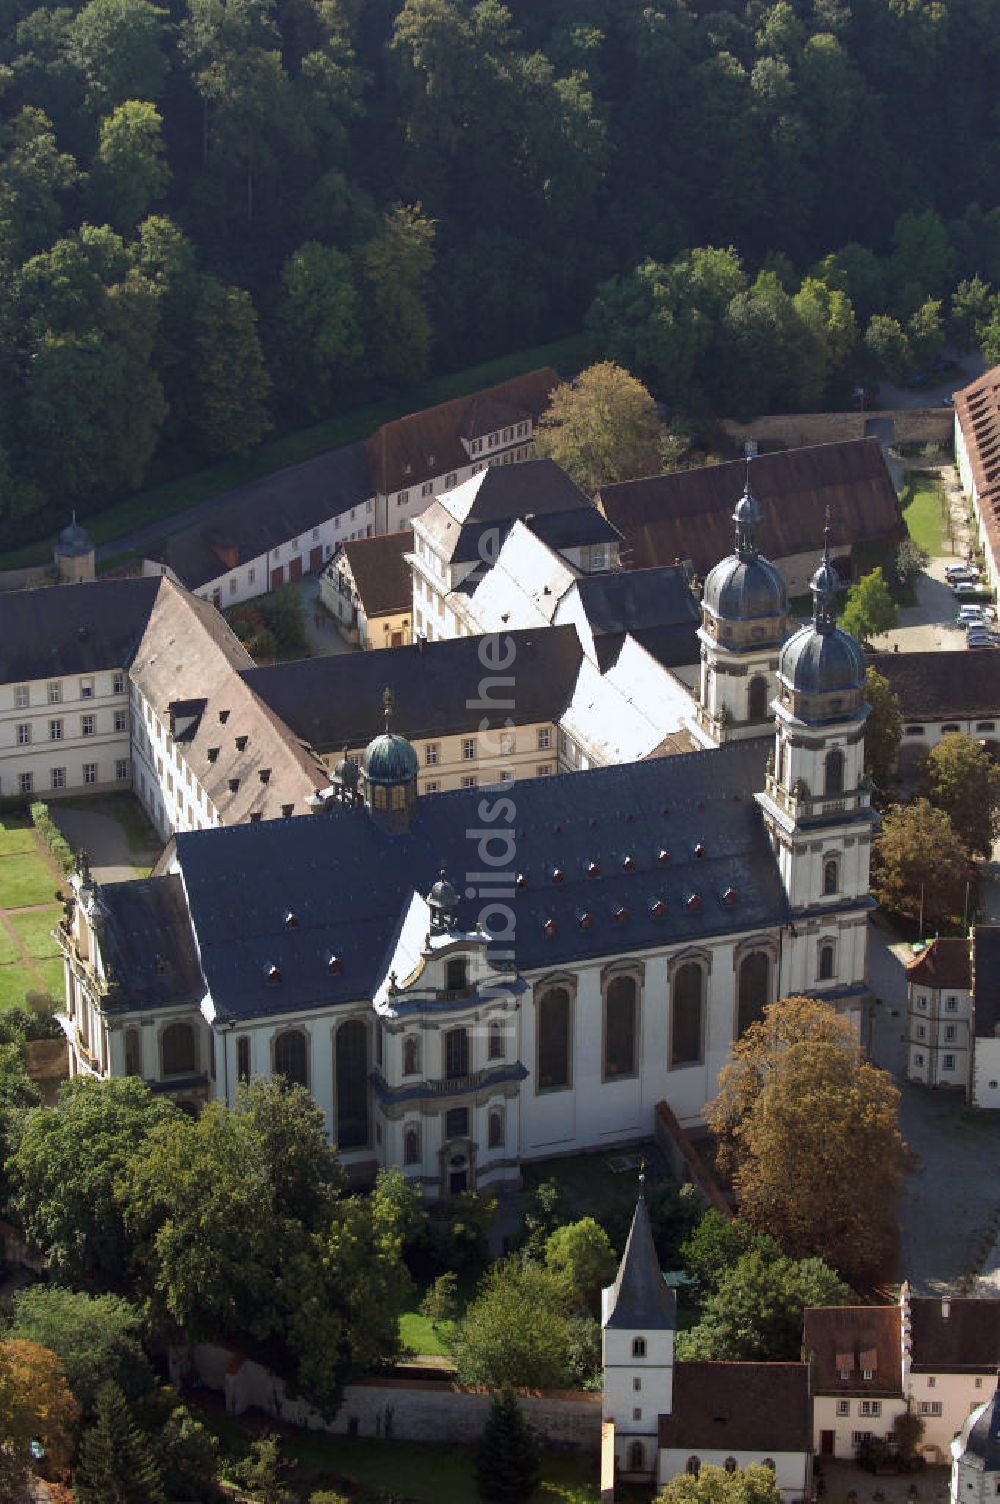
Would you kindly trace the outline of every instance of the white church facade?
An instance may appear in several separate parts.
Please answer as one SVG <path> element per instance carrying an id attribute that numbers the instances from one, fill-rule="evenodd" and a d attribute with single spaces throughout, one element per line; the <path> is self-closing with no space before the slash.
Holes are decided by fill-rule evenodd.
<path id="1" fill-rule="evenodd" d="M 74 1073 L 140 1075 L 193 1109 L 213 1097 L 232 1102 L 241 1078 L 278 1073 L 311 1089 L 346 1166 L 359 1181 L 396 1164 L 432 1197 L 517 1182 L 522 1161 L 648 1136 L 656 1103 L 665 1098 L 685 1126 L 698 1126 L 734 1039 L 777 997 L 802 992 L 823 996 L 860 1026 L 866 990 L 866 925 L 872 816 L 863 777 L 864 666 L 860 648 L 833 620 L 836 579 L 826 558 L 813 578 L 814 619 L 788 638 L 785 584 L 755 545 L 759 511 L 748 489 L 736 508 L 736 549 L 705 581 L 701 634 L 700 751 L 508 784 L 419 796 L 415 748 L 389 723 L 358 760 L 343 759 L 312 815 L 180 833 L 154 879 L 101 886 L 81 872 L 61 935 L 66 965 L 66 1028 Z M 483 671 L 516 696 L 517 665 L 505 663 L 502 633 Z"/>

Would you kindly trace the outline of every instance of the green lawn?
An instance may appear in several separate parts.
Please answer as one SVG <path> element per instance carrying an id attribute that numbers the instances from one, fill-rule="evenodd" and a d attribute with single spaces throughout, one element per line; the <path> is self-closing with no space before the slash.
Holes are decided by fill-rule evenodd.
<path id="1" fill-rule="evenodd" d="M 54 905 L 48 909 L 18 914 L 8 914 L 7 919 L 30 958 L 43 958 L 57 956 L 59 952 L 58 946 L 51 933 L 61 914 L 59 906 Z"/>
<path id="2" fill-rule="evenodd" d="M 313 1490 L 352 1483 L 365 1490 L 356 1503 L 388 1493 L 411 1504 L 473 1504 L 478 1497 L 474 1479 L 474 1449 L 465 1446 L 326 1436 L 318 1433 L 284 1433 L 283 1452 L 297 1463 L 288 1479 L 303 1500 Z M 534 1504 L 595 1504 L 599 1497 L 597 1455 L 547 1455 L 543 1454 L 544 1482 L 533 1497 Z M 232 1461 L 244 1455 L 253 1432 L 213 1409 L 201 1417 L 219 1438 L 225 1457 Z M 368 1496 L 367 1489 L 385 1491 Z"/>
<path id="3" fill-rule="evenodd" d="M 948 538 L 944 510 L 945 499 L 943 490 L 936 478 L 924 477 L 914 477 L 911 483 L 910 495 L 903 508 L 903 515 L 909 534 L 932 557 L 952 552 Z"/>
<path id="4" fill-rule="evenodd" d="M 6 965 L 19 961 L 20 957 L 20 951 L 16 942 L 4 925 L 0 924 L 0 966 Z"/>
<path id="5" fill-rule="evenodd" d="M 553 365 L 565 376 L 573 376 L 592 356 L 590 337 L 580 334 L 553 343 L 518 352 L 478 366 L 430 380 L 402 394 L 353 409 L 311 427 L 291 433 L 259 447 L 247 458 L 229 460 L 145 489 L 84 520 L 94 542 L 102 545 L 259 477 L 368 437 L 382 423 L 491 385 L 545 365 Z M 52 538 L 9 551 L 0 558 L 0 568 L 15 568 L 51 561 Z"/>
<path id="6" fill-rule="evenodd" d="M 451 1323 L 444 1323 L 442 1330 L 437 1328 L 415 1308 L 401 1313 L 399 1325 L 401 1341 L 406 1348 L 419 1355 L 449 1356 L 449 1350 L 443 1339 L 451 1328 Z M 418 1305 L 421 1291 L 415 1299 Z"/>
<path id="7" fill-rule="evenodd" d="M 35 968 L 42 980 L 43 990 L 61 1002 L 64 997 L 65 983 L 65 969 L 61 955 L 36 962 Z"/>
<path id="8" fill-rule="evenodd" d="M 0 908 L 7 909 L 22 908 L 30 905 L 52 903 L 57 887 L 58 879 L 36 847 L 35 851 L 0 857 Z"/>
<path id="9" fill-rule="evenodd" d="M 0 857 L 16 854 L 36 851 L 37 847 L 34 828 L 29 818 L 7 815 L 0 820 Z"/>
<path id="10" fill-rule="evenodd" d="M 0 965 L 0 1012 L 15 1006 L 23 1006 L 27 992 L 41 990 L 40 983 L 34 973 L 25 966 L 20 964 Z"/>

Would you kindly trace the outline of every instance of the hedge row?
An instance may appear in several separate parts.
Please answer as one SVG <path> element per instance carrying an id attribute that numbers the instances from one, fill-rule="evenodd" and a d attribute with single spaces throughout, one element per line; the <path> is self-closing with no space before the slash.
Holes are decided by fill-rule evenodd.
<path id="1" fill-rule="evenodd" d="M 67 874 L 75 869 L 75 856 L 69 844 L 51 818 L 46 804 L 42 802 L 31 803 L 30 812 L 32 822 L 44 841 L 55 860 Z"/>

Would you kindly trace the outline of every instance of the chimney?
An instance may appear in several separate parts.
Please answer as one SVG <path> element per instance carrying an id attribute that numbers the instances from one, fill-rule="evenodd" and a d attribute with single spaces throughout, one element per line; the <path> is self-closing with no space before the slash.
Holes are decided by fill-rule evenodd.
<path id="1" fill-rule="evenodd" d="M 941 1302 L 941 1312 L 942 1320 L 947 1321 L 950 1316 L 950 1298 L 944 1297 Z"/>
<path id="2" fill-rule="evenodd" d="M 423 632 L 418 632 L 416 639 L 416 646 L 419 653 L 422 654 L 425 652 L 427 641 L 426 637 Z"/>

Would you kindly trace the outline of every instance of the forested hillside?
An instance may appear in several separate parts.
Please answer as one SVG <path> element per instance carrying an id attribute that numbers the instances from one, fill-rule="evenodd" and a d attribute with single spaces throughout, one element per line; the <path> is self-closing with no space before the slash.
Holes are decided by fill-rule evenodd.
<path id="1" fill-rule="evenodd" d="M 1000 284 L 997 91 L 1000 33 L 994 0 L 507 0 L 93 0 L 77 6 L 0 0 L 0 275 L 3 281 L 0 369 L 0 543 L 37 535 L 75 504 L 86 514 L 148 478 L 251 447 L 271 428 L 298 426 L 392 386 L 580 328 L 589 315 L 602 350 L 630 363 L 682 414 L 764 400 L 753 362 L 780 366 L 767 398 L 800 405 L 834 396 L 861 364 L 898 373 L 935 349 L 949 324 L 960 339 L 1000 343 L 991 284 Z"/>

